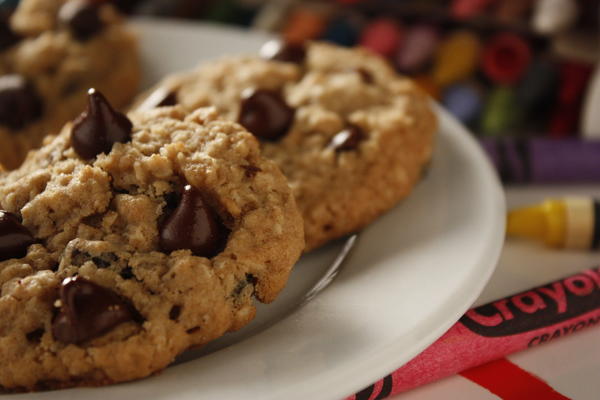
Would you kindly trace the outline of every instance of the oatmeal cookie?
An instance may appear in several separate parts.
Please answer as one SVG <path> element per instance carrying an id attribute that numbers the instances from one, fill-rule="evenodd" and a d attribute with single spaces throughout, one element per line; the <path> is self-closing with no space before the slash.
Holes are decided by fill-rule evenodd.
<path id="1" fill-rule="evenodd" d="M 203 64 L 193 71 L 172 75 L 142 96 L 135 106 L 144 109 L 178 103 L 188 110 L 212 104 L 230 120 L 238 121 L 261 140 L 264 154 L 279 165 L 288 179 L 304 218 L 307 249 L 313 249 L 330 240 L 358 230 L 395 205 L 411 191 L 431 157 L 437 123 L 428 97 L 409 80 L 397 75 L 383 59 L 362 49 L 349 49 L 321 43 L 294 45 L 273 41 L 263 46 L 262 57 L 252 56 L 231 57 Z"/>
<path id="2" fill-rule="evenodd" d="M 4 144 L 0 149 L 0 161 L 9 169 L 17 167 L 25 157 L 28 151 L 39 146 L 47 133 L 57 133 L 64 123 L 76 116 L 85 105 L 85 91 L 92 86 L 103 92 L 116 107 L 126 106 L 137 91 L 141 73 L 138 57 L 137 41 L 133 34 L 124 26 L 122 19 L 110 4 L 91 0 L 22 0 L 7 21 L 0 18 L 0 141 Z"/>
<path id="3" fill-rule="evenodd" d="M 0 175 L 0 389 L 29 390 L 87 385 L 101 385 L 144 377 L 165 368 L 182 351 L 208 342 L 251 321 L 255 313 L 254 297 L 263 302 L 272 302 L 284 285 L 304 246 L 303 223 L 287 181 L 274 162 L 262 158 L 257 139 L 238 124 L 219 118 L 213 108 L 200 109 L 188 114 L 181 106 L 129 114 L 129 118 L 114 111 L 99 92 L 90 91 L 88 109 L 36 152 L 32 152 L 20 168 Z"/>

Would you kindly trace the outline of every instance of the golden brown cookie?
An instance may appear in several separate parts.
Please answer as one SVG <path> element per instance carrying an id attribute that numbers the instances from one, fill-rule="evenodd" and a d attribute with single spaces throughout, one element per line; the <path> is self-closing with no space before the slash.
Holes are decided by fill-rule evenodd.
<path id="1" fill-rule="evenodd" d="M 76 116 L 85 104 L 85 91 L 92 86 L 103 92 L 116 107 L 124 107 L 136 93 L 141 75 L 136 38 L 124 25 L 122 19 L 110 4 L 89 0 L 22 0 L 8 22 L 0 20 L 0 141 L 4 144 L 0 149 L 0 161 L 9 169 L 17 167 L 25 157 L 28 151 L 39 146 L 47 133 L 57 133 L 64 123 Z"/>
<path id="2" fill-rule="evenodd" d="M 307 249 L 313 249 L 330 240 L 358 230 L 395 205 L 410 192 L 431 157 L 437 123 L 428 97 L 409 80 L 397 75 L 382 58 L 361 49 L 349 49 L 321 43 L 292 46 L 270 41 L 263 49 L 262 56 L 247 56 L 231 57 L 203 64 L 193 71 L 169 76 L 137 101 L 137 107 L 145 109 L 179 103 L 188 110 L 212 104 L 230 120 L 238 121 L 261 140 L 264 154 L 279 165 L 288 179 L 304 218 Z"/>
<path id="3" fill-rule="evenodd" d="M 283 287 L 304 246 L 302 220 L 286 180 L 276 164 L 261 157 L 257 140 L 240 125 L 219 118 L 213 108 L 199 109 L 188 115 L 181 106 L 129 114 L 117 114 L 98 92 L 91 91 L 89 109 L 37 152 L 33 152 L 19 169 L 0 175 L 0 389 L 23 390 L 106 384 L 145 377 L 166 367 L 182 351 L 208 342 L 251 321 L 255 313 L 254 297 L 263 302 L 271 302 Z"/>

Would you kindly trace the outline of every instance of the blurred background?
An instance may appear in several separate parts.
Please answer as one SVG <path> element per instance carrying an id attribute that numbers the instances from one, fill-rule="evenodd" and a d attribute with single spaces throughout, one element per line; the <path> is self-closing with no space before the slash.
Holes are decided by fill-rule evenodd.
<path id="1" fill-rule="evenodd" d="M 246 27 L 279 33 L 291 41 L 317 39 L 333 42 L 345 46 L 364 46 L 387 58 L 398 71 L 414 78 L 422 88 L 428 92 L 478 135 L 484 137 L 600 138 L 600 118 L 593 113 L 600 108 L 600 77 L 595 71 L 599 56 L 599 35 L 600 0 L 378 0 L 299 1 L 281 0 L 115 0 L 116 5 L 129 14 L 198 20 Z"/>

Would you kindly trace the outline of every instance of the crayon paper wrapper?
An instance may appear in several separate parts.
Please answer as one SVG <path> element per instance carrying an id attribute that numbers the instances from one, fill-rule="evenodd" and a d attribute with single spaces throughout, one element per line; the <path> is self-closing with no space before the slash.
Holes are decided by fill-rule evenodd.
<path id="1" fill-rule="evenodd" d="M 399 393 L 505 356 L 524 349 L 540 345 L 589 327 L 600 324 L 600 268 L 594 268 L 555 282 L 490 303 L 470 310 L 440 338 L 418 356 L 380 381 L 351 397 L 347 400 L 371 400 L 371 397 L 381 399 L 382 390 L 387 396 Z"/>

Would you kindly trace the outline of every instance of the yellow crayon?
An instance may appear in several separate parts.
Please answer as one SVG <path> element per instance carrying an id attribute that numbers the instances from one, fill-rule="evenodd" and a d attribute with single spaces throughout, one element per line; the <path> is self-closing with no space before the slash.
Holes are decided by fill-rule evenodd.
<path id="1" fill-rule="evenodd" d="M 517 209 L 509 212 L 507 222 L 507 235 L 534 239 L 543 241 L 546 245 L 558 248 L 581 249 L 593 249 L 598 248 L 600 239 L 600 202 L 588 197 L 567 197 L 560 199 L 549 199 L 540 204 Z"/>
<path id="2" fill-rule="evenodd" d="M 475 70 L 479 61 L 480 42 L 476 35 L 471 32 L 463 30 L 459 31 L 453 33 L 441 43 L 436 55 L 434 67 L 432 73 L 434 81 L 442 88 L 455 82 L 469 77 Z"/>

